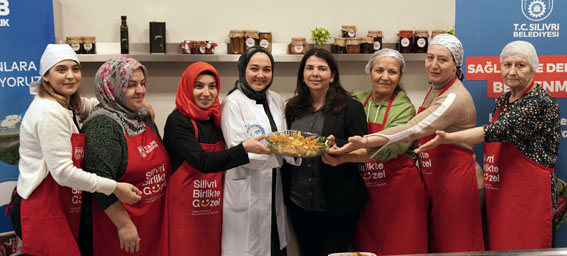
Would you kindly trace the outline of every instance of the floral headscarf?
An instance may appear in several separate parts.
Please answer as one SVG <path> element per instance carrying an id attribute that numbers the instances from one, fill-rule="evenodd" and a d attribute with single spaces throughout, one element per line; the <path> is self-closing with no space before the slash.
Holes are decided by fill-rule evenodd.
<path id="1" fill-rule="evenodd" d="M 429 46 L 434 45 L 439 45 L 443 46 L 449 50 L 452 54 L 452 55 L 457 67 L 457 75 L 460 80 L 464 79 L 463 78 L 462 66 L 464 51 L 462 44 L 459 39 L 455 36 L 450 34 L 441 34 L 434 37 L 429 44 Z"/>
<path id="2" fill-rule="evenodd" d="M 216 80 L 218 92 L 220 89 L 220 81 L 219 76 L 215 68 L 209 64 L 204 62 L 196 62 L 187 67 L 182 76 L 179 82 L 176 97 L 176 109 L 177 109 L 186 116 L 196 120 L 205 121 L 213 118 L 217 128 L 220 124 L 220 105 L 218 95 L 216 97 L 213 104 L 207 109 L 202 109 L 196 105 L 194 95 L 193 93 L 195 81 L 200 74 L 207 71 L 213 73 Z"/>
<path id="3" fill-rule="evenodd" d="M 145 125 L 142 121 L 147 117 L 147 111 L 143 108 L 137 111 L 129 110 L 126 106 L 125 97 L 125 93 L 128 87 L 129 80 L 134 71 L 141 68 L 145 76 L 147 76 L 147 70 L 141 63 L 134 59 L 127 57 L 120 57 L 109 60 L 102 65 L 97 72 L 95 78 L 95 93 L 101 107 L 97 108 L 89 117 L 88 119 L 101 114 L 109 116 L 120 124 L 127 132 L 130 137 L 142 133 L 145 129 Z"/>

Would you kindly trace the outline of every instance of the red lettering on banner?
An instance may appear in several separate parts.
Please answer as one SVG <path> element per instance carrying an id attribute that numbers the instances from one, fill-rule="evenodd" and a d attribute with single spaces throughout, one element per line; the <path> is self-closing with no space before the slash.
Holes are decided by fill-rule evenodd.
<path id="1" fill-rule="evenodd" d="M 540 62 L 535 77 L 535 81 L 546 90 L 554 97 L 559 98 L 567 98 L 567 55 L 543 55 L 538 57 Z M 492 98 L 496 98 L 509 90 L 508 86 L 503 84 L 500 69 L 500 61 L 499 56 L 471 56 L 466 58 L 466 80 L 487 80 L 487 97 Z"/>

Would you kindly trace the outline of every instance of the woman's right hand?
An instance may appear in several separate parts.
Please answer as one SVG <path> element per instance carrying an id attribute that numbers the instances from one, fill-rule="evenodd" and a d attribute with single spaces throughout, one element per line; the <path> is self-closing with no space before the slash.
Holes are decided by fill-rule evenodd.
<path id="1" fill-rule="evenodd" d="M 138 202 L 141 198 L 142 192 L 136 187 L 128 183 L 121 182 L 117 182 L 116 187 L 114 191 L 115 196 L 122 202 L 129 204 L 133 204 Z"/>
<path id="2" fill-rule="evenodd" d="M 136 227 L 131 220 L 124 225 L 117 228 L 118 235 L 120 242 L 120 248 L 127 253 L 131 253 L 138 252 L 140 247 L 140 240 Z"/>
<path id="3" fill-rule="evenodd" d="M 271 135 L 267 134 L 263 134 L 243 142 L 243 146 L 245 151 L 249 153 L 264 154 L 272 154 L 272 151 L 269 149 L 261 142 L 260 141 L 269 137 Z"/>

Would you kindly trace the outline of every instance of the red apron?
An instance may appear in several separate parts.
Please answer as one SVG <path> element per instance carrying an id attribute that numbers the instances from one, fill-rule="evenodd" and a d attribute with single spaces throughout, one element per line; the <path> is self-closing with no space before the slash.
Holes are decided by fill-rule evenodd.
<path id="1" fill-rule="evenodd" d="M 94 255 L 167 255 L 167 243 L 168 239 L 167 224 L 167 213 L 165 208 L 166 180 L 170 171 L 170 162 L 168 154 L 159 137 L 146 125 L 146 129 L 143 133 L 130 137 L 125 133 L 128 151 L 128 163 L 126 173 L 116 181 L 130 183 L 142 191 L 142 198 L 137 204 L 123 204 L 136 228 L 140 239 L 140 250 L 136 253 L 127 253 L 121 249 L 116 227 L 93 198 L 92 204 L 93 214 L 93 245 Z"/>
<path id="2" fill-rule="evenodd" d="M 552 248 L 552 217 L 553 217 L 550 173 L 555 170 L 535 162 L 519 151 L 513 143 L 490 142 L 484 144 L 484 171 L 486 202 L 488 249 L 493 250 L 510 250 Z M 492 122 L 497 120 L 503 105 L 502 104 L 493 117 Z M 533 83 L 522 95 L 528 92 L 533 86 Z"/>
<path id="3" fill-rule="evenodd" d="M 184 160 L 182 164 L 175 172 L 170 180 L 168 187 L 168 193 L 167 197 L 169 217 L 169 255 L 209 255 L 213 256 L 221 254 L 222 203 L 222 192 L 223 172 L 205 174 L 193 167 Z M 224 144 L 222 140 L 214 144 L 201 143 L 203 150 L 207 152 L 214 152 L 224 150 Z M 191 120 L 195 129 L 195 136 L 198 140 L 198 133 L 197 126 L 194 120 Z"/>
<path id="4" fill-rule="evenodd" d="M 473 155 L 472 151 L 457 146 L 453 144 L 442 144 L 433 149 L 419 153 L 418 158 L 422 176 L 430 196 L 431 206 L 429 220 L 429 252 L 453 252 L 484 251 L 482 227 L 480 201 L 478 191 Z M 434 134 L 417 139 L 418 144 L 422 145 L 434 138 Z M 437 95 L 443 94 L 455 81 L 456 77 Z M 417 113 L 420 113 L 426 109 L 422 105 Z M 431 86 L 427 94 L 426 99 L 431 91 Z"/>
<path id="5" fill-rule="evenodd" d="M 415 160 L 401 153 L 399 156 L 386 162 L 378 161 L 371 161 L 359 166 L 361 175 L 369 192 L 369 199 L 361 211 L 355 234 L 356 251 L 366 251 L 375 253 L 379 255 L 428 253 L 427 226 L 428 198 L 426 190 L 418 169 L 415 164 Z M 382 124 L 367 122 L 369 134 L 382 131 L 387 120 L 387 116 L 395 97 L 395 93 L 390 100 Z M 365 107 L 371 95 L 364 102 Z"/>
<path id="6" fill-rule="evenodd" d="M 77 243 L 78 232 L 81 212 L 82 192 L 79 190 L 59 185 L 53 178 L 49 172 L 46 177 L 27 199 L 22 198 L 20 207 L 21 215 L 21 223 L 23 239 L 22 242 L 22 252 L 32 255 L 81 255 Z M 71 138 L 73 161 L 74 165 L 79 168 L 83 167 L 84 138 L 84 134 L 73 133 Z"/>

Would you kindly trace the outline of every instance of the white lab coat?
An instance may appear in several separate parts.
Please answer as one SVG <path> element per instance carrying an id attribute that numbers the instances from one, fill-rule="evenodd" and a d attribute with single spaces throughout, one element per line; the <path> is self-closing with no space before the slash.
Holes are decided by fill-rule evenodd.
<path id="1" fill-rule="evenodd" d="M 276 216 L 281 249 L 286 247 L 289 239 L 281 178 L 279 168 L 282 164 L 282 157 L 276 154 L 268 155 L 263 155 L 248 153 L 250 163 L 226 171 L 224 182 L 222 241 L 222 255 L 229 256 L 242 256 L 246 255 L 267 256 L 271 255 L 271 219 L 272 169 L 277 167 L 276 202 Z M 262 105 L 244 95 L 241 91 L 237 90 L 225 97 L 221 105 L 221 127 L 227 148 L 232 147 L 258 135 L 272 132 L 269 121 Z M 275 123 L 279 131 L 285 130 L 286 126 L 283 103 L 280 95 L 271 91 L 267 91 L 268 104 Z"/>

